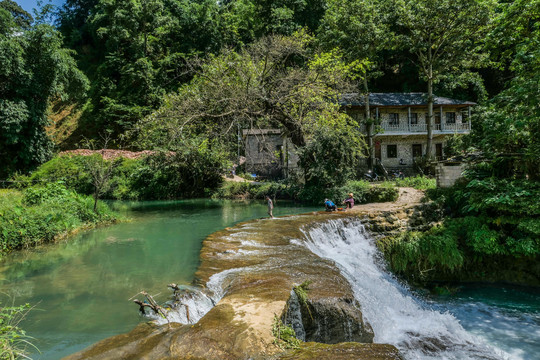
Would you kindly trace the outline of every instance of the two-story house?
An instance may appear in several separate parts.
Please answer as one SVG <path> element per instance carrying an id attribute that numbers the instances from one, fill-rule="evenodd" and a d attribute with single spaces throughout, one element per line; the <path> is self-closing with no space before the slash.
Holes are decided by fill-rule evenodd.
<path id="1" fill-rule="evenodd" d="M 388 168 L 411 168 L 416 158 L 422 157 L 426 153 L 427 139 L 427 125 L 428 113 L 427 96 L 423 93 L 372 93 L 369 97 L 371 118 L 374 124 L 372 128 L 373 144 L 372 156 Z M 444 147 L 447 139 L 455 134 L 465 134 L 470 132 L 471 126 L 470 122 L 471 108 L 476 103 L 434 96 L 432 131 L 433 136 L 432 147 L 432 152 L 438 160 L 444 157 Z M 365 110 L 364 97 L 357 94 L 348 94 L 343 96 L 342 104 L 349 115 L 357 120 L 360 124 L 365 124 Z M 366 126 L 362 125 L 361 131 L 366 135 Z"/>

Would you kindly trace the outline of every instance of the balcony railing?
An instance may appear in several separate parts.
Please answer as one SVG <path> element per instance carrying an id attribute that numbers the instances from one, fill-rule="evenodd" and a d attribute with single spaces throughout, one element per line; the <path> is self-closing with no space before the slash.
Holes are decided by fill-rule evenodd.
<path id="1" fill-rule="evenodd" d="M 397 124 L 388 122 L 383 122 L 379 125 L 385 133 L 427 133 L 427 124 L 413 124 L 401 123 Z M 441 124 L 434 124 L 432 128 L 433 132 L 441 132 L 446 133 L 463 132 L 470 131 L 470 123 L 455 123 L 451 124 L 443 123 Z"/>

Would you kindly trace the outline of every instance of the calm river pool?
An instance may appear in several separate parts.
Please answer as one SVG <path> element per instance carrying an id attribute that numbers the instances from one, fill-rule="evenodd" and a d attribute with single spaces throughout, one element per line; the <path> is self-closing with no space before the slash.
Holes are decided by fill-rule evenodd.
<path id="1" fill-rule="evenodd" d="M 0 264 L 0 284 L 3 304 L 10 303 L 20 304 L 29 303 L 35 307 L 21 325 L 34 340 L 41 353 L 31 353 L 33 359 L 57 359 L 82 349 L 104 338 L 132 330 L 140 321 L 148 321 L 138 315 L 138 306 L 128 300 L 142 290 L 146 290 L 159 301 L 166 301 L 171 293 L 166 287 L 168 283 L 191 284 L 199 263 L 199 254 L 203 240 L 212 233 L 239 222 L 267 216 L 265 203 L 261 201 L 183 200 L 184 201 L 115 203 L 115 207 L 132 221 L 80 233 L 63 242 L 13 254 Z M 292 203 L 277 201 L 274 211 L 275 216 L 303 213 L 323 208 L 301 207 Z"/>

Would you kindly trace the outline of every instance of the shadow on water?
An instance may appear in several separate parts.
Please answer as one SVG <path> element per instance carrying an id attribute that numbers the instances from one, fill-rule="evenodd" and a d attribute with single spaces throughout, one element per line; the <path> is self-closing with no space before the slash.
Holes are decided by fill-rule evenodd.
<path id="1" fill-rule="evenodd" d="M 112 205 L 132 221 L 80 233 L 60 243 L 12 254 L 0 264 L 0 291 L 17 304 L 26 303 L 37 304 L 22 326 L 35 341 L 42 353 L 30 355 L 35 359 L 57 359 L 81 349 L 105 337 L 129 331 L 140 321 L 146 321 L 137 315 L 137 307 L 127 300 L 144 289 L 155 295 L 157 300 L 165 301 L 170 295 L 166 288 L 167 283 L 190 284 L 199 264 L 199 254 L 202 242 L 209 234 L 240 222 L 252 219 L 266 217 L 266 207 L 263 201 L 250 202 L 196 199 L 180 201 L 116 202 Z M 320 209 L 302 207 L 286 202 L 278 202 L 274 212 L 276 216 L 301 213 Z M 12 301 L 4 298 L 3 302 Z"/>

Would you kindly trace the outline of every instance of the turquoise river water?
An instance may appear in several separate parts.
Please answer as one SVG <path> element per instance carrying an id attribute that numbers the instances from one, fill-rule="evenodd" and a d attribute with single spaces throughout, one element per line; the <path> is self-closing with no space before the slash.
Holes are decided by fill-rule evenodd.
<path id="1" fill-rule="evenodd" d="M 11 302 L 18 304 L 29 303 L 35 307 L 21 325 L 34 340 L 41 353 L 32 353 L 31 358 L 55 360 L 84 348 L 104 338 L 129 331 L 142 321 L 148 321 L 138 315 L 138 306 L 128 300 L 142 290 L 146 290 L 159 301 L 166 301 L 171 293 L 166 287 L 168 283 L 188 284 L 192 282 L 199 263 L 199 254 L 203 240 L 212 233 L 239 222 L 266 217 L 266 206 L 262 200 L 253 202 L 209 200 L 186 200 L 163 202 L 115 203 L 116 207 L 131 221 L 84 232 L 70 238 L 64 242 L 14 254 L 0 264 L 0 292 L 4 294 L 3 304 Z M 303 213 L 321 208 L 302 207 L 286 202 L 278 202 L 274 210 L 274 216 Z"/>
<path id="2" fill-rule="evenodd" d="M 41 351 L 30 354 L 34 360 L 57 359 L 82 349 L 106 337 L 130 331 L 140 322 L 148 320 L 138 315 L 138 307 L 128 299 L 142 290 L 149 291 L 160 302 L 166 301 L 171 293 L 165 286 L 170 283 L 191 284 L 199 263 L 199 254 L 202 242 L 209 234 L 240 222 L 252 219 L 266 217 L 266 207 L 263 201 L 248 202 L 236 201 L 186 200 L 170 202 L 115 203 L 116 207 L 133 221 L 80 233 L 61 243 L 13 254 L 0 264 L 0 291 L 3 295 L 2 302 L 29 303 L 35 306 L 22 324 Z M 495 286 L 471 285 L 453 295 L 424 297 L 422 314 L 427 314 L 431 311 L 442 314 L 434 319 L 451 317 L 451 324 L 458 323 L 472 336 L 501 351 L 497 357 L 520 360 L 540 358 L 540 293 L 537 289 Z M 326 244 L 333 231 L 322 227 L 319 242 L 313 246 L 317 254 L 336 260 L 349 275 L 354 276 L 349 280 L 362 294 L 384 292 L 386 299 L 393 288 L 382 281 L 367 281 L 371 273 L 380 273 L 380 278 L 392 278 L 376 269 L 371 249 L 363 258 L 361 246 L 349 241 Z M 278 202 L 274 212 L 276 216 L 309 212 L 320 208 L 300 207 L 290 203 Z M 364 309 L 369 316 L 369 296 L 364 300 L 361 295 L 358 300 L 366 302 Z M 407 289 L 396 286 L 397 292 L 410 293 Z M 416 359 L 414 352 L 405 353 L 407 358 Z M 384 320 L 373 329 L 384 328 Z M 401 336 L 394 334 L 385 342 Z M 372 314 L 372 321 L 376 321 L 377 314 Z M 368 291 L 373 284 L 380 284 Z M 376 308 L 381 309 L 380 300 Z"/>

